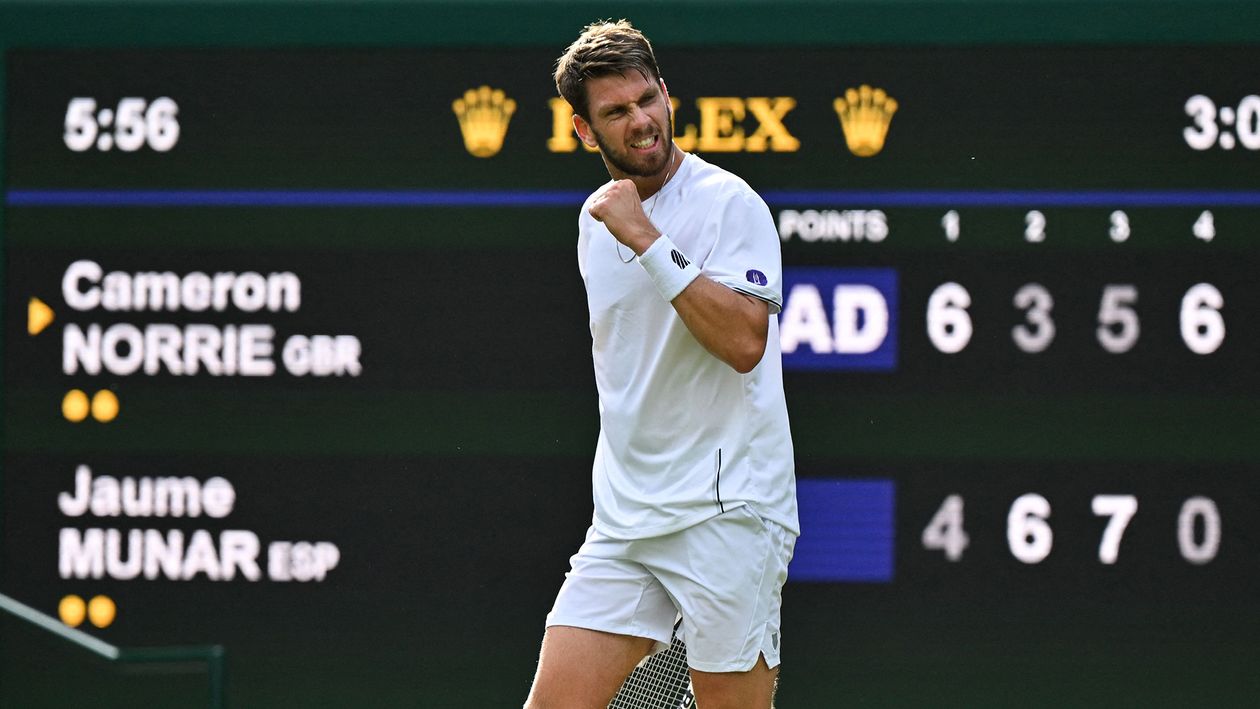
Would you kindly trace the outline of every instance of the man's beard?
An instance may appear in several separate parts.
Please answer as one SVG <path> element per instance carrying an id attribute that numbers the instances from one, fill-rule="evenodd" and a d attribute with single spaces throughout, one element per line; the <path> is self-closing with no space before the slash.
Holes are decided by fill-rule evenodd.
<path id="1" fill-rule="evenodd" d="M 660 141 L 665 149 L 648 157 L 646 162 L 633 162 L 629 154 L 615 149 L 605 141 L 603 136 L 597 131 L 592 131 L 603 156 L 619 171 L 627 175 L 641 177 L 649 177 L 660 173 L 667 168 L 673 148 L 672 134 L 665 133 L 660 136 Z"/>

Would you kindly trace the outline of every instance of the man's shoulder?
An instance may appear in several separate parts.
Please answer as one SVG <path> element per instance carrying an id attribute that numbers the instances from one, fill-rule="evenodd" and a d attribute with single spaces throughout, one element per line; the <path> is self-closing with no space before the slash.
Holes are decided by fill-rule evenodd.
<path id="1" fill-rule="evenodd" d="M 712 192 L 716 196 L 732 197 L 737 196 L 753 197 L 760 199 L 756 192 L 743 178 L 724 168 L 704 160 L 693 154 L 689 157 L 694 161 L 692 168 L 692 181 L 696 188 Z"/>

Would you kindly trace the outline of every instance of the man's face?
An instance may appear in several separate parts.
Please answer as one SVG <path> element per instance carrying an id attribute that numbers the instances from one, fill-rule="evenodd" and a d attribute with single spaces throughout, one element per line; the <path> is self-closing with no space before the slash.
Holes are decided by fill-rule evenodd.
<path id="1" fill-rule="evenodd" d="M 636 71 L 589 79 L 585 82 L 590 118 L 588 122 L 577 116 L 578 133 L 587 141 L 593 140 L 599 147 L 606 161 L 624 176 L 651 177 L 667 169 L 673 147 L 668 98 L 662 83 L 650 81 Z"/>

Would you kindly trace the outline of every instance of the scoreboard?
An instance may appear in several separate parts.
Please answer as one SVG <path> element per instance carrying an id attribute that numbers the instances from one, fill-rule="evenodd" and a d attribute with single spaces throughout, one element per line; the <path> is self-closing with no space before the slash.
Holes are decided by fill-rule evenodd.
<path id="1" fill-rule="evenodd" d="M 598 425 L 584 297 L 575 258 L 577 208 L 608 173 L 577 139 L 548 74 L 584 16 L 555 42 L 509 46 L 9 46 L 3 70 L 3 467 L 0 476 L 0 592 L 122 647 L 222 643 L 228 651 L 231 702 L 244 706 L 347 706 L 369 693 L 383 705 L 509 706 L 525 697 L 545 614 L 590 517 L 589 467 Z M 782 242 L 785 304 L 779 318 L 803 529 L 785 592 L 783 706 L 1242 705 L 1255 693 L 1260 582 L 1260 285 L 1260 84 L 1255 43 L 732 44 L 715 46 L 672 40 L 656 48 L 675 108 L 674 141 L 742 177 L 767 200 Z M 75 705 L 96 685 L 107 701 L 183 706 L 200 695 L 177 683 L 108 678 L 114 670 L 88 666 L 69 687 L 38 667 L 76 657 L 9 624 L 0 627 L 0 703 Z"/>

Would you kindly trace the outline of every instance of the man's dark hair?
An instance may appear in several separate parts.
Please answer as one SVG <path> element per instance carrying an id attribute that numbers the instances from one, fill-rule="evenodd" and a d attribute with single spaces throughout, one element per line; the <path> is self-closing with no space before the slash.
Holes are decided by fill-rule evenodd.
<path id="1" fill-rule="evenodd" d="M 580 35 L 557 60 L 554 78 L 558 92 L 572 107 L 579 116 L 589 120 L 589 105 L 584 81 L 588 79 L 636 71 L 651 83 L 659 81 L 660 73 L 651 45 L 647 38 L 625 19 L 617 21 L 598 21 L 587 26 Z"/>

